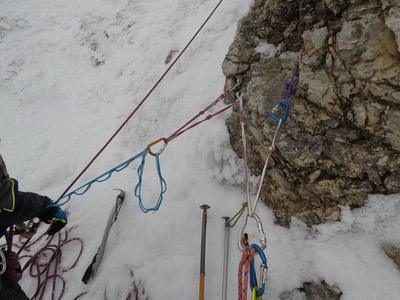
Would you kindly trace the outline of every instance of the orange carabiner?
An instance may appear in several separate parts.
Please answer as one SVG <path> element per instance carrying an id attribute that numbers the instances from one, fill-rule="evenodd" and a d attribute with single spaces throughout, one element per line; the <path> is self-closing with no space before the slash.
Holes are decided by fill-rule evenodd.
<path id="1" fill-rule="evenodd" d="M 163 137 L 163 138 L 158 139 L 154 141 L 147 145 L 147 149 L 149 154 L 153 156 L 158 156 L 163 152 L 166 147 L 168 142 L 166 138 Z M 159 151 L 155 152 L 152 151 L 151 148 L 153 146 L 161 142 L 165 143 L 164 144 Z"/>

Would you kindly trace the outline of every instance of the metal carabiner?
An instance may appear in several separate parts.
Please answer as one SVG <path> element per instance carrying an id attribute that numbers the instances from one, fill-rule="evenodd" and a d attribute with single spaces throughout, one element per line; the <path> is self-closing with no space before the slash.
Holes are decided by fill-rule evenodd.
<path id="1" fill-rule="evenodd" d="M 271 116 L 273 120 L 277 123 L 279 123 L 280 120 L 283 125 L 285 123 L 289 114 L 289 103 L 286 101 L 280 101 L 279 103 L 274 106 L 271 112 Z"/>
<path id="2" fill-rule="evenodd" d="M 260 264 L 260 281 L 262 285 L 263 288 L 265 289 L 267 277 L 267 273 L 268 269 L 267 265 L 262 264 L 261 266 Z"/>
<path id="3" fill-rule="evenodd" d="M 267 277 L 268 263 L 267 258 L 262 248 L 256 244 L 252 244 L 251 246 L 256 252 L 259 256 L 262 262 L 260 266 L 260 284 L 257 288 L 257 296 L 259 297 L 263 295 L 265 291 L 266 281 Z M 255 284 L 256 286 L 256 280 L 253 278 L 251 278 L 255 275 L 251 273 L 251 277 L 250 278 L 254 286 Z M 252 263 L 252 267 L 254 271 L 254 260 Z"/>
<path id="4" fill-rule="evenodd" d="M 4 249 L 0 248 L 0 275 L 4 274 L 7 268 L 7 264 L 5 254 L 4 256 L 3 250 Z"/>
<path id="5" fill-rule="evenodd" d="M 166 138 L 163 137 L 163 138 L 158 139 L 149 144 L 146 148 L 147 148 L 149 154 L 153 156 L 159 156 L 164 151 L 166 147 L 168 142 Z M 159 151 L 155 152 L 152 151 L 151 148 L 153 146 L 161 142 L 165 143 L 164 144 Z"/>
<path id="6" fill-rule="evenodd" d="M 262 250 L 264 250 L 267 246 L 267 238 L 264 231 L 261 219 L 259 217 L 256 213 L 251 214 L 256 221 L 257 226 L 259 233 L 259 238 Z"/>
<path id="7" fill-rule="evenodd" d="M 263 227 L 261 220 L 257 214 L 253 213 L 251 217 L 252 219 L 253 217 L 256 222 L 256 223 L 258 230 L 259 236 L 259 240 L 261 245 L 261 249 L 264 250 L 267 246 L 267 240 Z M 245 251 L 246 247 L 243 243 L 244 232 L 249 218 L 249 215 L 247 214 L 239 232 L 237 243 L 240 251 Z"/>

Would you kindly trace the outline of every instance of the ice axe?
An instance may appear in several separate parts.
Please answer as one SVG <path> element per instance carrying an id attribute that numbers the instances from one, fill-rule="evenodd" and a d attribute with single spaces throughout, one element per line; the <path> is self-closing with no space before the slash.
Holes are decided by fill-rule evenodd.
<path id="1" fill-rule="evenodd" d="M 204 300 L 205 277 L 205 263 L 206 243 L 206 237 L 207 217 L 207 211 L 210 207 L 209 205 L 205 204 L 199 207 L 203 210 L 202 221 L 202 225 L 201 246 L 201 250 L 200 271 L 200 281 L 199 296 L 199 300 Z"/>

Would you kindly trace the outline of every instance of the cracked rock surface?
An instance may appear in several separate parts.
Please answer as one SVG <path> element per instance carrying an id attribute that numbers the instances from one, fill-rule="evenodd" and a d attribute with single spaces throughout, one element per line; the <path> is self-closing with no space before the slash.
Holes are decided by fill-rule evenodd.
<path id="1" fill-rule="evenodd" d="M 275 127 L 268 114 L 276 102 L 282 98 L 284 82 L 290 77 L 291 67 L 296 60 L 299 64 L 297 90 L 291 106 L 290 116 L 282 131 L 261 195 L 266 204 L 273 209 L 278 223 L 287 227 L 293 215 L 310 225 L 338 220 L 340 216 L 340 205 L 348 205 L 353 208 L 363 206 L 367 200 L 367 195 L 371 193 L 400 193 L 400 2 L 396 0 L 283 0 L 255 0 L 248 14 L 241 21 L 235 38 L 223 63 L 227 89 L 232 87 L 238 79 L 241 83 L 241 90 L 245 92 L 245 108 L 249 153 L 249 165 L 253 175 L 260 175 Z M 227 121 L 231 144 L 238 156 L 242 157 L 241 139 L 238 110 L 235 110 Z"/>
<path id="2" fill-rule="evenodd" d="M 391 258 L 393 261 L 399 268 L 400 270 L 400 243 L 399 245 L 389 244 L 385 244 L 387 245 L 383 245 L 383 249 L 387 256 Z"/>
<path id="3" fill-rule="evenodd" d="M 282 300 L 338 300 L 341 298 L 342 294 L 341 290 L 335 285 L 330 285 L 323 281 L 320 283 L 316 283 L 312 282 L 304 283 L 302 287 L 293 290 L 289 292 L 285 292 L 280 295 L 279 299 Z"/>

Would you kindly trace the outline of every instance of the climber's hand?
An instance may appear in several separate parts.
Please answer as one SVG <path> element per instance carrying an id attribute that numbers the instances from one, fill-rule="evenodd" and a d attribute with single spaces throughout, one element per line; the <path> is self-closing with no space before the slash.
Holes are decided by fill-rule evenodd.
<path id="1" fill-rule="evenodd" d="M 47 232 L 48 235 L 53 235 L 59 231 L 64 227 L 66 226 L 67 222 L 68 222 L 66 213 L 58 206 L 56 205 L 51 205 L 47 206 L 42 215 L 39 217 L 41 221 L 46 222 L 44 223 L 50 224 L 49 228 Z"/>

